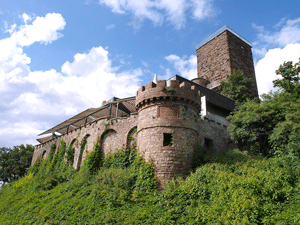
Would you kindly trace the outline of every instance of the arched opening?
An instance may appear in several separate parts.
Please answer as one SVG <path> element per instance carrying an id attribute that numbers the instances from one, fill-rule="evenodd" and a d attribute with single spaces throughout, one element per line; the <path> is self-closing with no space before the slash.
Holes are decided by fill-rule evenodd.
<path id="1" fill-rule="evenodd" d="M 40 159 L 43 160 L 47 157 L 46 150 L 42 150 L 42 154 Z"/>
<path id="2" fill-rule="evenodd" d="M 75 151 L 74 144 L 77 139 L 75 137 L 71 142 L 66 152 L 66 156 L 67 162 L 68 165 L 72 165 L 73 166 L 75 155 Z"/>
<path id="3" fill-rule="evenodd" d="M 127 142 L 126 147 L 129 149 L 138 147 L 137 146 L 137 128 L 136 126 L 132 128 L 129 132 L 127 136 Z"/>
<path id="4" fill-rule="evenodd" d="M 90 134 L 86 134 L 82 139 L 80 143 L 80 150 L 78 159 L 77 170 L 81 169 L 79 168 L 81 167 L 83 154 L 87 147 L 87 139 L 89 138 Z"/>
<path id="5" fill-rule="evenodd" d="M 101 139 L 101 150 L 106 158 L 107 154 L 112 154 L 116 148 L 116 146 L 118 135 L 116 131 L 112 129 L 109 129 L 102 134 Z"/>

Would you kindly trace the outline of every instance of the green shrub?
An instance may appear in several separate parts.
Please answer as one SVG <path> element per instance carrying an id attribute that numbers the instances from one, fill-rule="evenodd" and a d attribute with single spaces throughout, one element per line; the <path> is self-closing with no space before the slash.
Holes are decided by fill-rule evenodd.
<path id="1" fill-rule="evenodd" d="M 127 168 L 131 166 L 134 162 L 137 155 L 137 151 L 135 148 L 127 149 L 123 148 L 113 153 L 115 154 L 108 154 L 104 160 L 103 163 L 103 167 L 106 168 L 112 168 L 110 167 L 117 168 Z"/>
<path id="2" fill-rule="evenodd" d="M 101 150 L 100 142 L 100 138 L 98 138 L 96 142 L 94 144 L 93 149 L 86 157 L 83 163 L 83 167 L 88 170 L 92 174 L 96 173 L 97 170 L 101 167 L 102 167 L 103 161 L 103 153 Z"/>

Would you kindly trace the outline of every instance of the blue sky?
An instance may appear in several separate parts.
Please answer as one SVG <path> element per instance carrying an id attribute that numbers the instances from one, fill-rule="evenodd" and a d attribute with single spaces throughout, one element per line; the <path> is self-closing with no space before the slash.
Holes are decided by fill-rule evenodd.
<path id="1" fill-rule="evenodd" d="M 114 96 L 121 97 L 133 96 L 139 87 L 152 80 L 155 73 L 159 79 L 166 79 L 176 73 L 189 79 L 196 77 L 196 45 L 225 25 L 229 27 L 251 43 L 254 59 L 257 81 L 260 94 L 268 92 L 272 89 L 272 80 L 276 78 L 275 71 L 282 62 L 291 60 L 297 62 L 300 57 L 300 0 L 279 1 L 253 0 L 242 1 L 232 0 L 177 0 L 79 0 L 75 1 L 65 0 L 43 1 L 39 0 L 15 1 L 1 0 L 0 6 L 0 147 L 10 147 L 21 144 L 38 144 L 35 140 L 38 134 L 87 108 L 100 106 L 102 102 Z"/>

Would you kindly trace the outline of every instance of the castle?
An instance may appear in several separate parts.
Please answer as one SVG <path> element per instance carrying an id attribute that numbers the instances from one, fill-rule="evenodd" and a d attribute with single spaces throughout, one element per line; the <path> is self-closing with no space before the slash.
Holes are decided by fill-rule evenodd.
<path id="1" fill-rule="evenodd" d="M 176 74 L 167 80 L 157 80 L 148 83 L 137 90 L 136 96 L 122 99 L 114 97 L 103 103 L 101 107 L 88 109 L 52 128 L 39 135 L 53 134 L 37 140 L 41 143 L 36 145 L 33 157 L 32 164 L 39 158 L 44 159 L 50 153 L 50 145 L 54 143 L 58 146 L 62 138 L 70 146 L 74 146 L 74 158 L 73 167 L 78 170 L 88 152 L 92 150 L 95 142 L 100 138 L 100 144 L 104 157 L 123 146 L 130 147 L 136 142 L 138 151 L 143 153 L 146 160 L 152 159 L 154 164 L 157 178 L 163 180 L 178 176 L 184 176 L 190 172 L 192 162 L 193 146 L 199 141 L 205 149 L 213 148 L 219 150 L 230 148 L 232 144 L 227 129 L 229 123 L 225 118 L 234 110 L 235 101 L 220 94 L 220 80 L 227 80 L 226 74 L 231 74 L 235 68 L 244 71 L 244 75 L 254 79 L 251 90 L 254 95 L 258 95 L 250 43 L 226 26 L 225 26 L 197 46 L 197 73 L 198 77 L 190 81 Z M 83 138 L 87 140 L 84 151 L 80 151 L 80 143 Z"/>

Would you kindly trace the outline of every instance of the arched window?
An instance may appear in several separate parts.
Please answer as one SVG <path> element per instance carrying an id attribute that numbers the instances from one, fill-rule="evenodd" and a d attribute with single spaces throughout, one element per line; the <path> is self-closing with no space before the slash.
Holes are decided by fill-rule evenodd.
<path id="1" fill-rule="evenodd" d="M 72 140 L 66 152 L 66 156 L 68 165 L 73 165 L 74 162 L 75 152 L 74 144 L 77 139 L 76 138 Z"/>
<path id="2" fill-rule="evenodd" d="M 84 151 L 86 148 L 87 144 L 87 140 L 90 135 L 91 134 L 86 134 L 82 139 L 80 143 L 80 151 L 78 160 L 77 169 L 78 171 L 80 168 L 82 163 L 82 159 Z"/>
<path id="3" fill-rule="evenodd" d="M 43 160 L 47 157 L 46 150 L 43 150 L 41 157 L 41 160 Z"/>
<path id="4" fill-rule="evenodd" d="M 102 134 L 101 139 L 101 149 L 104 155 L 105 158 L 109 153 L 112 154 L 116 148 L 117 138 L 118 140 L 118 135 L 116 131 L 112 129 L 109 129 Z"/>
<path id="5" fill-rule="evenodd" d="M 127 138 L 127 143 L 126 145 L 128 149 L 132 148 L 136 148 L 137 142 L 137 128 L 136 126 L 132 128 L 129 132 Z"/>

